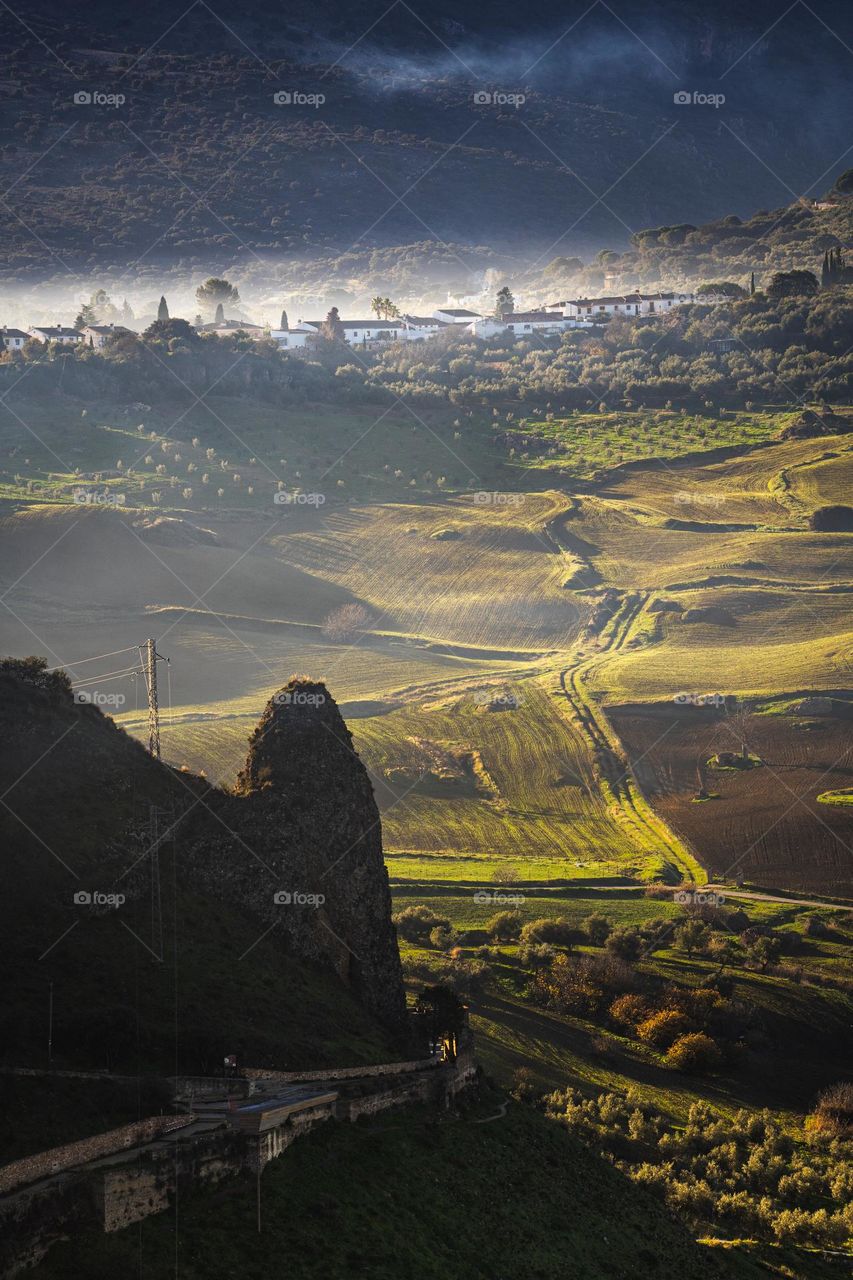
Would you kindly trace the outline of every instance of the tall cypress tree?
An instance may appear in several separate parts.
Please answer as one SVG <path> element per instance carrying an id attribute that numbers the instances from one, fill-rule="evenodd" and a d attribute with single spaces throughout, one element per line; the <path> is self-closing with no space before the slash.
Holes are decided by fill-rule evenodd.
<path id="1" fill-rule="evenodd" d="M 157 317 L 158 321 L 167 321 L 170 319 L 169 312 L 165 296 L 161 296 L 158 308 Z"/>

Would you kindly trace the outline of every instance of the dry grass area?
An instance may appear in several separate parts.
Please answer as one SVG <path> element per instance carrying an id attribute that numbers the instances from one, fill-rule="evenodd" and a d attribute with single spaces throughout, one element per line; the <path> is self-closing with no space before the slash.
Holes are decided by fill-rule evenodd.
<path id="1" fill-rule="evenodd" d="M 554 494 L 494 494 L 486 492 L 440 502 L 370 506 L 328 515 L 319 529 L 276 538 L 273 543 L 282 559 L 308 573 L 322 576 L 371 605 L 379 628 L 471 645 L 532 651 L 566 648 L 578 630 L 578 610 L 572 597 L 561 585 L 575 564 L 544 532 L 544 525 L 568 505 L 564 497 Z"/>

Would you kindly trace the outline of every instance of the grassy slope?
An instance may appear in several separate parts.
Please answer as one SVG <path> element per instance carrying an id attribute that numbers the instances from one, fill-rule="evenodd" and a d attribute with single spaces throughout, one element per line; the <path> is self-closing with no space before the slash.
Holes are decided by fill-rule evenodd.
<path id="1" fill-rule="evenodd" d="M 256 1191 L 253 1179 L 243 1179 L 216 1192 L 198 1193 L 181 1202 L 179 1219 L 172 1212 L 147 1221 L 139 1228 L 58 1248 L 32 1279 L 66 1280 L 84 1263 L 89 1280 L 101 1280 L 137 1267 L 147 1280 L 174 1277 L 176 1265 L 183 1280 L 209 1280 L 232 1275 L 268 1280 L 285 1273 L 294 1280 L 331 1280 L 359 1274 L 380 1280 L 491 1280 L 503 1276 L 526 1280 L 565 1277 L 570 1264 L 573 1280 L 614 1280 L 648 1274 L 668 1280 L 759 1276 L 763 1272 L 746 1257 L 700 1247 L 648 1197 L 537 1112 L 511 1104 L 506 1118 L 482 1125 L 471 1122 L 495 1111 L 496 1099 L 459 1119 L 426 1110 L 386 1116 L 354 1126 L 326 1127 L 303 1139 L 266 1170 L 261 1183 L 263 1232 L 256 1233 Z"/>
<path id="2" fill-rule="evenodd" d="M 490 960 L 494 981 L 471 1001 L 482 1064 L 503 1084 L 509 1085 L 517 1068 L 531 1066 L 542 1089 L 554 1089 L 572 1083 L 586 1090 L 639 1088 L 655 1105 L 681 1123 L 691 1102 L 705 1099 L 724 1112 L 767 1105 L 784 1112 L 795 1126 L 822 1087 L 845 1074 L 845 1047 L 850 1019 L 850 994 L 843 989 L 849 968 L 850 932 L 836 940 L 810 941 L 790 962 L 802 968 L 806 981 L 794 983 L 786 977 L 737 968 L 726 972 L 734 983 L 733 996 L 756 1012 L 763 1036 L 735 1068 L 710 1076 L 688 1077 L 664 1068 L 658 1053 L 617 1033 L 606 1021 L 564 1016 L 531 1004 L 524 994 L 529 975 L 518 966 L 516 946 L 502 945 L 501 958 Z M 682 921 L 684 911 L 671 901 L 649 898 L 633 887 L 567 888 L 539 893 L 522 884 L 504 890 L 524 897 L 517 908 L 523 921 L 562 915 L 576 929 L 590 913 L 604 914 L 614 926 L 638 925 L 651 920 Z M 438 892 L 425 886 L 420 892 L 398 888 L 394 892 L 395 910 L 427 902 L 457 930 L 480 929 L 499 906 L 477 902 L 472 892 Z M 718 967 L 697 957 L 689 960 L 670 937 L 640 965 L 642 973 L 691 987 L 708 979 Z M 743 901 L 751 923 L 801 934 L 811 910 L 791 904 Z M 403 944 L 403 954 L 421 961 L 436 957 L 436 951 Z M 777 1069 L 780 1051 L 797 1069 L 783 1072 Z"/>

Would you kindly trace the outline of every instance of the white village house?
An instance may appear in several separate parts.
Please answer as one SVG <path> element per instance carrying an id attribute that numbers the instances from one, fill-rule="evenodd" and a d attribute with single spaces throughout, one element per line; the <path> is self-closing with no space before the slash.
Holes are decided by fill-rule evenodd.
<path id="1" fill-rule="evenodd" d="M 639 293 L 569 300 L 549 304 L 546 310 L 558 312 L 567 317 L 580 318 L 588 318 L 617 315 L 627 315 L 631 316 L 666 313 L 673 308 L 694 302 L 693 293 L 671 292 L 662 292 L 646 294 Z"/>
<path id="2" fill-rule="evenodd" d="M 433 316 L 437 319 L 449 324 L 469 325 L 474 321 L 484 318 L 479 313 L 463 308 L 440 307 L 434 310 Z"/>
<path id="3" fill-rule="evenodd" d="M 76 329 L 59 325 L 57 326 L 35 326 L 28 329 L 29 336 L 43 343 L 55 342 L 64 345 L 75 345 L 82 340 L 82 333 Z"/>
<path id="4" fill-rule="evenodd" d="M 442 319 L 436 314 L 431 317 L 404 315 L 393 319 L 341 320 L 344 339 L 349 345 L 394 341 L 416 341 L 429 337 L 447 327 L 452 322 Z M 325 320 L 299 321 L 297 328 L 299 332 L 307 330 L 309 335 L 317 336 L 321 333 Z M 277 334 L 285 335 L 294 331 L 271 331 L 271 335 L 278 341 Z M 472 316 L 476 313 L 464 313 Z M 280 341 L 278 345 L 286 345 Z"/>
<path id="5" fill-rule="evenodd" d="M 95 349 L 101 349 L 108 345 L 111 341 L 121 337 L 132 336 L 132 331 L 121 325 L 110 324 L 108 325 L 95 325 L 85 326 L 82 331 L 82 340 Z"/>
<path id="6" fill-rule="evenodd" d="M 487 338 L 506 332 L 522 335 L 535 333 L 552 334 L 575 328 L 587 328 L 593 321 L 569 317 L 557 312 L 539 310 L 527 312 L 513 312 L 500 319 L 493 317 L 482 317 L 471 322 L 467 327 L 467 331 L 478 337 Z"/>
<path id="7" fill-rule="evenodd" d="M 289 350 L 304 348 L 309 340 L 318 338 L 318 331 L 312 326 L 301 322 L 295 326 L 286 328 L 270 329 L 269 334 L 270 339 L 275 342 L 280 349 Z"/>
<path id="8" fill-rule="evenodd" d="M 30 335 L 26 332 L 15 328 L 11 328 L 7 326 L 3 326 L 0 335 L 4 349 L 9 350 L 20 350 L 29 339 Z"/>

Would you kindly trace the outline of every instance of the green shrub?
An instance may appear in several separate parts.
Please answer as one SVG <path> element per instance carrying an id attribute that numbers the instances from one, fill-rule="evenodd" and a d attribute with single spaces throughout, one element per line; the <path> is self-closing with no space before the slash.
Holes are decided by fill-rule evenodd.
<path id="1" fill-rule="evenodd" d="M 643 940 L 638 930 L 632 926 L 619 926 L 618 928 L 610 932 L 606 940 L 607 949 L 613 955 L 624 961 L 630 962 L 639 959 L 643 949 Z"/>
<path id="2" fill-rule="evenodd" d="M 591 945 L 600 946 L 604 945 L 611 931 L 611 925 L 607 917 L 599 913 L 593 913 L 582 921 L 581 927 Z"/>
<path id="3" fill-rule="evenodd" d="M 521 929 L 521 917 L 518 911 L 503 911 L 495 914 L 483 926 L 487 935 L 497 941 L 509 942 L 518 939 Z"/>
<path id="4" fill-rule="evenodd" d="M 570 947 L 575 939 L 576 932 L 565 917 L 549 918 L 545 917 L 528 922 L 521 929 L 520 937 L 522 942 L 531 943 L 548 943 L 565 947 Z"/>

